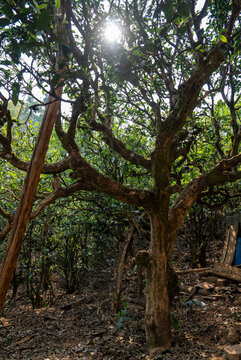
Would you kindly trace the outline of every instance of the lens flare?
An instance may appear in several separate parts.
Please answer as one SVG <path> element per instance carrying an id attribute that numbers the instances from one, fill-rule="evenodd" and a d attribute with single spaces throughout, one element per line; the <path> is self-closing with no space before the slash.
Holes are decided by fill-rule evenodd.
<path id="1" fill-rule="evenodd" d="M 111 42 L 117 42 L 121 37 L 121 32 L 120 28 L 117 23 L 111 22 L 106 25 L 104 33 L 105 40 Z"/>

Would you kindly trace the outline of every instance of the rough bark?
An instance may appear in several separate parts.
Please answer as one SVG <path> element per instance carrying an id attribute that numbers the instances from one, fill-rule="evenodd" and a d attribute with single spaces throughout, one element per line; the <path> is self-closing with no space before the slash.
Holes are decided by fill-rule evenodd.
<path id="1" fill-rule="evenodd" d="M 146 266 L 146 305 L 145 324 L 147 345 L 151 353 L 155 353 L 169 349 L 171 345 L 171 333 L 170 316 L 167 275 L 168 261 L 167 253 L 165 243 L 167 229 L 164 222 L 161 221 L 160 212 L 153 212 L 149 214 L 151 225 L 151 242 L 148 256 L 145 260 Z"/>

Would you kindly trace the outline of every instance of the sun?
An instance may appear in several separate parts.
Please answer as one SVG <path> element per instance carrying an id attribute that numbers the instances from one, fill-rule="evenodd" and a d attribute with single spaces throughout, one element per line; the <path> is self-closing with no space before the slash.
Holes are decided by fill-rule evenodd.
<path id="1" fill-rule="evenodd" d="M 106 26 L 104 32 L 104 37 L 106 41 L 111 42 L 118 42 L 120 40 L 121 36 L 121 30 L 117 23 L 111 22 L 109 22 Z"/>

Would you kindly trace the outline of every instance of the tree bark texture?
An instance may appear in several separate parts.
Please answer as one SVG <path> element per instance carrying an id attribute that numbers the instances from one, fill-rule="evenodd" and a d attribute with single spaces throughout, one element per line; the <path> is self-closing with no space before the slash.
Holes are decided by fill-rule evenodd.
<path id="1" fill-rule="evenodd" d="M 9 236 L 7 248 L 0 270 L 0 312 L 3 306 L 9 285 L 13 275 L 24 237 L 25 232 L 34 200 L 39 180 L 42 167 L 44 162 L 57 113 L 59 102 L 52 98 L 53 103 L 47 106 L 40 129 L 38 137 L 30 163 L 25 179 L 19 202 L 14 219 L 11 231 Z M 61 96 L 62 89 L 58 88 L 56 92 L 58 96 Z"/>
<path id="2" fill-rule="evenodd" d="M 167 350 L 171 345 L 171 333 L 170 316 L 167 275 L 168 259 L 165 242 L 166 238 L 166 228 L 165 223 L 161 221 L 160 213 L 155 212 L 150 214 L 151 230 L 151 240 L 148 258 L 145 254 L 146 278 L 146 309 L 145 320 L 146 338 L 148 347 L 152 353 Z"/>

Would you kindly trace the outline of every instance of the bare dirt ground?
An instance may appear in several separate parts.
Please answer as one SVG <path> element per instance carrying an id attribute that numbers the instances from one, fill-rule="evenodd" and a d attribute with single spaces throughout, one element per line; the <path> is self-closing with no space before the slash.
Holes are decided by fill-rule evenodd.
<path id="1" fill-rule="evenodd" d="M 65 294 L 58 278 L 54 279 L 55 299 L 53 305 L 33 310 L 23 288 L 18 291 L 16 299 L 11 301 L 11 291 L 9 291 L 8 301 L 0 318 L 0 360 L 7 360 L 19 359 L 24 360 L 65 360 L 69 359 L 76 360 L 148 360 L 152 359 L 175 360 L 197 360 L 204 359 L 221 360 L 225 359 L 223 350 L 227 345 L 241 343 L 241 284 L 224 279 L 219 278 L 207 273 L 196 273 L 192 272 L 179 275 L 180 287 L 180 296 L 176 298 L 172 306 L 173 334 L 173 347 L 166 353 L 150 357 L 145 344 L 144 322 L 145 298 L 138 296 L 136 278 L 136 274 L 132 267 L 127 265 L 123 286 L 123 312 L 120 316 L 111 313 L 110 309 L 113 284 L 113 269 L 107 268 L 102 269 L 97 272 L 90 272 L 84 277 L 80 289 L 73 294 Z M 175 264 L 176 269 L 189 267 L 187 254 L 183 250 L 181 257 L 177 250 Z M 210 248 L 208 262 L 209 266 L 220 255 L 220 244 L 216 243 Z"/>

